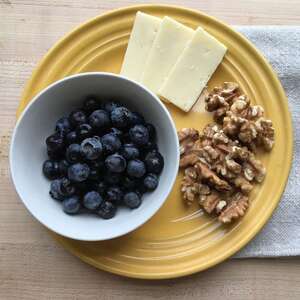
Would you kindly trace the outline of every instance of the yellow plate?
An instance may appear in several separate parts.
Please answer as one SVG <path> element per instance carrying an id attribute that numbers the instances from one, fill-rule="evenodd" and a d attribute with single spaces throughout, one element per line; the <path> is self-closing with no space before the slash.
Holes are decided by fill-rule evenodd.
<path id="1" fill-rule="evenodd" d="M 81 242 L 65 238 L 52 233 L 55 239 L 69 251 L 86 262 L 100 269 L 130 277 L 155 279 L 177 277 L 189 274 L 206 269 L 224 260 L 239 250 L 255 236 L 269 218 L 278 203 L 287 181 L 292 159 L 292 132 L 291 121 L 284 92 L 279 81 L 270 66 L 257 50 L 242 36 L 223 23 L 198 11 L 166 5 L 141 5 L 116 10 L 100 16 L 80 26 L 57 43 L 42 60 L 33 74 L 24 91 L 18 114 L 22 111 L 35 94 L 51 83 L 68 75 L 89 71 L 100 71 L 119 72 L 134 19 L 137 10 L 161 17 L 167 15 L 193 28 L 201 25 L 229 48 L 224 60 L 208 84 L 210 88 L 225 81 L 234 81 L 239 83 L 245 93 L 250 96 L 252 103 L 261 104 L 265 109 L 267 117 L 273 120 L 276 131 L 276 144 L 271 154 L 262 154 L 261 158 L 267 167 L 268 173 L 263 184 L 254 189 L 251 195 L 252 204 L 245 217 L 240 221 L 230 226 L 223 226 L 214 219 L 203 214 L 196 205 L 188 210 L 183 204 L 179 192 L 180 174 L 171 194 L 165 204 L 154 217 L 139 229 L 123 237 L 103 242 Z M 192 126 L 200 129 L 213 119 L 199 107 L 187 114 L 183 113 L 172 106 L 168 106 L 178 128 Z"/>

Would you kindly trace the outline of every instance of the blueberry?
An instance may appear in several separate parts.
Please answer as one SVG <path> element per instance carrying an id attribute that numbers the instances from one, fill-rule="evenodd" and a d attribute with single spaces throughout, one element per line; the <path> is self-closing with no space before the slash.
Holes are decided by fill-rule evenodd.
<path id="1" fill-rule="evenodd" d="M 73 197 L 66 198 L 62 203 L 63 207 L 63 211 L 68 214 L 75 214 L 79 213 L 81 207 L 80 200 L 78 196 L 71 196 Z"/>
<path id="2" fill-rule="evenodd" d="M 146 165 L 147 171 L 150 173 L 160 174 L 164 166 L 164 161 L 163 157 L 160 153 L 156 151 L 151 151 L 153 152 L 149 152 L 145 157 L 145 161 L 144 159 Z"/>
<path id="3" fill-rule="evenodd" d="M 126 176 L 122 178 L 122 187 L 127 190 L 132 190 L 136 188 L 139 184 L 140 183 L 138 179 L 127 177 L 129 176 Z"/>
<path id="4" fill-rule="evenodd" d="M 65 145 L 64 143 L 64 139 L 62 135 L 58 132 L 55 133 L 51 135 L 52 136 L 47 137 L 46 141 L 47 149 L 48 150 L 53 153 L 56 153 L 63 150 Z"/>
<path id="5" fill-rule="evenodd" d="M 124 144 L 122 148 L 121 149 L 120 153 L 128 160 L 134 159 L 139 157 L 140 153 L 139 154 L 139 150 L 135 145 L 131 144 Z"/>
<path id="6" fill-rule="evenodd" d="M 120 139 L 122 138 L 123 134 L 123 133 L 120 129 L 113 127 L 112 127 L 108 133 L 114 134 L 116 136 Z"/>
<path id="7" fill-rule="evenodd" d="M 137 125 L 140 124 L 144 124 L 145 122 L 144 117 L 140 114 L 136 112 L 130 112 L 129 117 L 129 121 L 131 126 Z"/>
<path id="8" fill-rule="evenodd" d="M 103 201 L 102 197 L 101 196 L 98 192 L 94 191 L 91 191 L 86 194 L 85 195 L 83 199 L 83 203 L 84 207 L 90 210 L 96 210 L 100 206 Z"/>
<path id="9" fill-rule="evenodd" d="M 129 124 L 129 118 L 130 112 L 127 108 L 123 107 L 118 107 L 114 109 L 113 109 L 110 116 L 113 126 L 119 128 L 124 128 L 128 126 Z"/>
<path id="10" fill-rule="evenodd" d="M 90 113 L 98 109 L 100 109 L 101 105 L 100 103 L 95 97 L 91 96 L 87 98 L 84 103 L 83 107 L 84 111 L 87 111 L 85 112 Z"/>
<path id="11" fill-rule="evenodd" d="M 124 195 L 124 201 L 123 201 L 126 206 L 132 209 L 138 208 L 141 204 L 141 199 L 140 195 L 139 195 L 135 192 L 129 192 Z"/>
<path id="12" fill-rule="evenodd" d="M 149 140 L 149 134 L 148 130 L 145 126 L 141 125 L 136 125 L 129 130 L 129 135 L 132 142 L 137 145 L 140 146 L 147 144 Z"/>
<path id="13" fill-rule="evenodd" d="M 100 207 L 100 208 L 97 212 L 100 217 L 104 219 L 110 219 L 114 217 L 116 213 L 117 209 L 117 208 L 113 203 L 105 201 Z"/>
<path id="14" fill-rule="evenodd" d="M 67 147 L 65 156 L 68 161 L 68 162 L 73 163 L 80 161 L 81 157 L 82 159 L 81 152 L 81 146 L 78 144 L 72 144 Z"/>
<path id="15" fill-rule="evenodd" d="M 76 127 L 82 124 L 86 123 L 87 120 L 85 112 L 84 112 L 80 110 L 76 110 L 76 111 L 71 112 L 69 116 L 69 119 L 72 125 Z"/>
<path id="16" fill-rule="evenodd" d="M 66 136 L 66 143 L 69 144 L 73 144 L 77 142 L 78 141 L 78 137 L 76 131 L 70 131 Z"/>
<path id="17" fill-rule="evenodd" d="M 105 165 L 108 171 L 116 173 L 120 173 L 124 171 L 126 168 L 126 161 L 123 156 L 122 156 L 118 154 L 114 154 L 109 156 L 105 159 Z"/>
<path id="18" fill-rule="evenodd" d="M 105 134 L 101 139 L 102 145 L 104 150 L 107 154 L 111 154 L 116 152 L 117 151 L 118 151 L 121 146 L 121 142 L 119 138 L 115 135 L 110 133 L 109 134 Z"/>
<path id="19" fill-rule="evenodd" d="M 121 204 L 121 203 L 123 199 L 123 193 L 121 189 L 117 186 L 112 186 L 108 188 L 106 192 L 106 200 L 113 203 L 117 205 Z"/>
<path id="20" fill-rule="evenodd" d="M 71 131 L 72 130 L 72 126 L 68 118 L 67 117 L 63 117 L 59 119 L 56 123 L 56 125 L 55 129 L 58 133 L 59 132 L 64 135 Z"/>
<path id="21" fill-rule="evenodd" d="M 107 171 L 104 178 L 105 182 L 111 185 L 115 185 L 120 183 L 121 180 L 121 176 L 122 177 L 120 173 L 114 173 Z"/>
<path id="22" fill-rule="evenodd" d="M 88 124 L 83 124 L 79 125 L 76 129 L 77 136 L 80 141 L 82 141 L 82 140 L 87 138 L 91 136 L 93 132 L 92 127 Z"/>
<path id="23" fill-rule="evenodd" d="M 45 176 L 49 179 L 55 179 L 59 177 L 60 175 L 59 165 L 58 162 L 51 160 L 46 160 L 43 164 L 43 172 Z"/>
<path id="24" fill-rule="evenodd" d="M 148 130 L 149 134 L 150 141 L 151 140 L 155 140 L 156 136 L 156 128 L 154 127 L 155 126 L 149 123 L 146 123 L 145 126 Z"/>
<path id="25" fill-rule="evenodd" d="M 158 185 L 158 176 L 156 174 L 150 173 L 146 175 L 143 181 L 143 183 L 146 189 L 150 191 L 156 189 Z"/>
<path id="26" fill-rule="evenodd" d="M 89 167 L 87 164 L 78 163 L 71 165 L 68 169 L 68 178 L 72 181 L 77 182 L 81 182 L 87 179 L 89 175 L 89 171 L 90 171 Z"/>
<path id="27" fill-rule="evenodd" d="M 99 137 L 93 137 L 92 138 L 88 138 L 82 141 L 81 146 L 81 154 L 85 159 L 90 160 L 94 160 L 100 157 L 102 153 L 103 147 L 102 149 L 102 144 Z"/>
<path id="28" fill-rule="evenodd" d="M 59 170 L 60 174 L 66 176 L 68 171 L 69 164 L 67 160 L 65 159 L 61 159 L 63 160 L 59 161 L 58 166 L 59 164 Z"/>
<path id="29" fill-rule="evenodd" d="M 106 102 L 104 105 L 104 109 L 109 113 L 110 113 L 116 108 L 121 106 L 118 102 L 110 101 L 111 102 Z"/>
<path id="30" fill-rule="evenodd" d="M 135 160 L 130 160 L 127 165 L 127 173 L 130 177 L 139 178 L 143 177 L 146 172 L 145 164 L 140 160 L 138 159 L 133 159 Z"/>
<path id="31" fill-rule="evenodd" d="M 110 126 L 110 121 L 109 114 L 104 110 L 95 110 L 89 117 L 89 124 L 95 129 L 97 129 L 106 128 Z"/>
<path id="32" fill-rule="evenodd" d="M 56 179 L 51 182 L 50 189 L 50 194 L 52 198 L 59 200 L 61 200 L 67 197 L 71 196 L 75 193 L 75 189 L 73 185 L 71 184 L 70 180 L 64 177 L 65 178 L 57 179 Z"/>

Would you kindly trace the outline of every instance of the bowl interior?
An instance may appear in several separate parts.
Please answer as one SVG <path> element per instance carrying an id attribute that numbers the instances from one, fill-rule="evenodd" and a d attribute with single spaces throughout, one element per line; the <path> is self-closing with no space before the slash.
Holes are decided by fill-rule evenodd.
<path id="1" fill-rule="evenodd" d="M 81 240 L 104 240 L 119 236 L 131 231 L 147 221 L 162 205 L 170 191 L 176 177 L 178 166 L 178 144 L 175 126 L 167 110 L 157 97 L 136 83 L 115 75 L 104 73 L 87 73 L 66 78 L 48 87 L 36 97 L 23 113 L 16 127 L 12 141 L 10 161 L 13 180 L 19 195 L 30 212 L 42 223 L 50 229 L 64 236 Z M 61 203 L 54 200 L 49 196 L 50 181 L 45 178 L 42 173 L 42 162 L 47 159 L 45 144 L 45 139 L 53 132 L 56 120 L 62 116 L 67 115 L 82 104 L 83 100 L 87 95 L 96 95 L 101 99 L 114 99 L 125 104 L 131 109 L 141 113 L 147 121 L 155 125 L 158 135 L 158 146 L 165 160 L 165 166 L 161 175 L 158 188 L 153 192 L 144 195 L 142 204 L 138 209 L 132 210 L 124 208 L 120 208 L 116 216 L 109 220 L 102 220 L 96 216 L 85 214 L 74 216 L 68 216 L 62 210 Z"/>

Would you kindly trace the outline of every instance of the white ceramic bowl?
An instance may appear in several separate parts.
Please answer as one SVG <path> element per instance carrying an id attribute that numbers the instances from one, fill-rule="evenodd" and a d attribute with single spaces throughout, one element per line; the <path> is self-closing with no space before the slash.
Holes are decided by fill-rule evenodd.
<path id="1" fill-rule="evenodd" d="M 114 238 L 130 232 L 143 224 L 155 214 L 165 201 L 174 183 L 178 171 L 179 153 L 179 146 L 175 126 L 169 113 L 158 97 L 139 84 L 117 75 L 106 73 L 84 73 L 68 77 L 56 82 L 45 89 L 35 97 L 23 112 L 16 125 L 12 139 L 10 153 L 10 163 L 12 178 L 16 189 L 23 202 L 32 215 L 44 225 L 53 231 L 64 236 L 75 239 L 89 241 L 96 241 Z M 125 208 L 119 209 L 116 216 L 109 220 L 103 220 L 97 216 L 85 214 L 73 216 L 66 215 L 62 210 L 61 203 L 54 200 L 49 196 L 50 181 L 45 178 L 42 173 L 42 162 L 47 159 L 45 144 L 45 138 L 53 132 L 56 120 L 81 105 L 84 97 L 90 94 L 97 95 L 104 99 L 113 98 L 126 105 L 130 108 L 143 114 L 147 121 L 155 125 L 158 136 L 158 146 L 165 160 L 165 164 L 158 187 L 155 191 L 144 195 L 142 204 L 138 209 L 132 210 Z"/>

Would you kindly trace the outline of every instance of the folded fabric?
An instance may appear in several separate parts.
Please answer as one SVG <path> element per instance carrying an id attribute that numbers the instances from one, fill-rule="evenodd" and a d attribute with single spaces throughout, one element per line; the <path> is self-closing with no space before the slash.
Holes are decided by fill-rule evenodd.
<path id="1" fill-rule="evenodd" d="M 300 120 L 300 27 L 296 26 L 235 26 L 234 28 L 245 36 L 258 48 L 271 64 L 278 75 L 287 95 L 289 108 L 292 115 L 294 135 L 294 153 L 293 164 L 285 191 L 276 210 L 271 218 L 259 234 L 247 246 L 234 256 L 235 258 L 258 257 L 295 256 L 300 255 Z"/>

